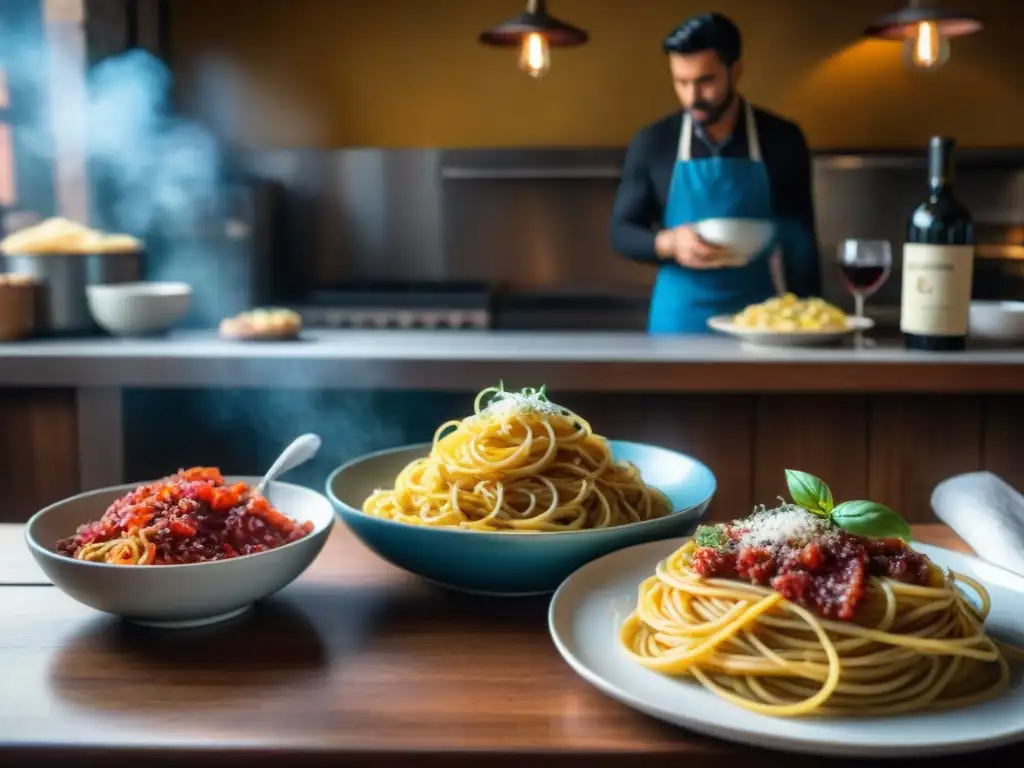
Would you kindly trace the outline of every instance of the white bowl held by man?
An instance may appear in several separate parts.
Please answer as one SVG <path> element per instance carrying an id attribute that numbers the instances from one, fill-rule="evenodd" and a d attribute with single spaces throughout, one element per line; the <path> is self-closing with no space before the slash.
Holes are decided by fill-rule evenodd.
<path id="1" fill-rule="evenodd" d="M 308 488 L 276 481 L 268 487 L 266 497 L 279 512 L 299 522 L 311 521 L 314 529 L 303 538 L 268 551 L 203 563 L 163 565 L 118 565 L 78 560 L 55 552 L 58 541 L 74 534 L 79 525 L 98 520 L 113 501 L 134 489 L 140 484 L 129 484 L 83 493 L 42 509 L 30 519 L 25 538 L 33 556 L 47 577 L 70 597 L 97 610 L 155 626 L 196 626 L 230 618 L 290 584 L 312 563 L 321 550 L 332 528 L 334 517 L 332 506 L 325 496 Z M 225 477 L 226 483 L 244 482 L 254 487 L 261 477 Z"/>
<path id="2" fill-rule="evenodd" d="M 770 246 L 775 234 L 775 226 L 772 221 L 761 219 L 715 218 L 696 222 L 693 226 L 694 231 L 707 243 L 726 249 L 733 257 L 730 261 L 724 262 L 721 266 L 744 266 L 755 256 Z"/>

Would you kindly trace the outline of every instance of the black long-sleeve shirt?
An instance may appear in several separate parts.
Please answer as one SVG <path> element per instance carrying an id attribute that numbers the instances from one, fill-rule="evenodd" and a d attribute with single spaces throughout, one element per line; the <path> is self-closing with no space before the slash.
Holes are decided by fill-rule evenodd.
<path id="1" fill-rule="evenodd" d="M 783 238 L 783 259 L 788 289 L 801 296 L 821 295 L 821 275 L 813 205 L 811 155 L 803 133 L 797 124 L 761 109 L 753 109 L 762 156 L 769 178 L 775 216 L 782 224 L 795 230 L 805 245 L 798 254 Z M 638 261 L 662 263 L 655 253 L 655 236 L 663 226 L 663 217 L 672 172 L 677 159 L 683 112 L 679 111 L 643 128 L 629 145 L 611 216 L 611 236 L 613 248 L 624 256 Z M 741 109 L 733 134 L 720 145 L 714 145 L 694 123 L 691 152 L 694 159 L 720 155 L 724 157 L 750 157 L 745 118 Z"/>

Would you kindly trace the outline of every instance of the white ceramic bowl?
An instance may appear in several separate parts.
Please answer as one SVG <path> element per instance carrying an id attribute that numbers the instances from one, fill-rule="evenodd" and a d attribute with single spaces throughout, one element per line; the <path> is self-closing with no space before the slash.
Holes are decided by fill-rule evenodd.
<path id="1" fill-rule="evenodd" d="M 980 340 L 1015 343 L 1024 341 L 1024 302 L 1008 301 L 972 301 L 969 310 L 969 335 Z"/>
<path id="2" fill-rule="evenodd" d="M 144 624 L 167 627 L 198 626 L 232 618 L 295 580 L 318 556 L 334 523 L 334 512 L 328 499 L 318 492 L 289 483 L 275 482 L 268 489 L 267 497 L 279 511 L 294 519 L 313 522 L 314 530 L 306 537 L 266 552 L 205 563 L 150 566 L 126 566 L 80 561 L 55 553 L 56 541 L 73 534 L 79 525 L 98 519 L 112 501 L 137 487 L 140 483 L 112 487 L 80 494 L 44 508 L 31 518 L 26 529 L 26 540 L 33 557 L 53 584 L 76 600 L 92 608 Z M 225 477 L 228 483 L 242 481 L 255 485 L 260 477 Z"/>
<path id="3" fill-rule="evenodd" d="M 87 299 L 91 315 L 103 329 L 112 334 L 122 336 L 138 336 L 164 333 L 185 316 L 189 308 L 192 289 L 188 284 L 180 282 L 131 282 L 124 283 L 91 285 L 87 287 Z"/>
<path id="4" fill-rule="evenodd" d="M 693 228 L 702 239 L 709 243 L 727 248 L 735 257 L 735 261 L 730 263 L 736 266 L 745 265 L 768 245 L 776 230 L 772 221 L 757 219 L 716 218 L 704 220 L 694 223 Z"/>

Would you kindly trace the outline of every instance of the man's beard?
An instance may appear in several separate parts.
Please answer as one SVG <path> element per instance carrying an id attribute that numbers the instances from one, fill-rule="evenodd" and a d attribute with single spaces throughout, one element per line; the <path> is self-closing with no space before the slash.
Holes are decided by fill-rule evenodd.
<path id="1" fill-rule="evenodd" d="M 720 102 L 716 104 L 705 102 L 695 102 L 689 109 L 690 112 L 697 111 L 703 112 L 707 117 L 700 122 L 705 126 L 711 126 L 719 122 L 731 106 L 736 97 L 736 93 L 733 87 L 730 79 L 727 92 Z"/>

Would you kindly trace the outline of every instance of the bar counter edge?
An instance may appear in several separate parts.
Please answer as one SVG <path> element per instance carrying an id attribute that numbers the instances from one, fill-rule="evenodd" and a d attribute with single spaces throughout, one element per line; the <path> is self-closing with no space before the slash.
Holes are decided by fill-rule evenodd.
<path id="1" fill-rule="evenodd" d="M 590 392 L 817 393 L 882 392 L 983 393 L 1024 391 L 1024 349 L 973 349 L 957 353 L 922 353 L 887 344 L 873 348 L 829 347 L 752 347 L 722 336 L 655 337 L 634 333 L 477 332 L 463 331 L 316 331 L 290 342 L 231 342 L 204 333 L 182 333 L 155 339 L 37 340 L 0 345 L 0 387 L 263 387 L 269 382 L 280 388 L 474 391 L 500 380 L 517 387 L 546 383 L 550 390 Z"/>

